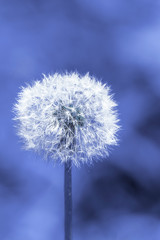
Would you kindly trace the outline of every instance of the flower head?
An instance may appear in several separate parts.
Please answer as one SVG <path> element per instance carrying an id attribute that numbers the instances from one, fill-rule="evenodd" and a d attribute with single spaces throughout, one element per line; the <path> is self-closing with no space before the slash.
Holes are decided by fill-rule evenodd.
<path id="1" fill-rule="evenodd" d="M 116 104 L 113 100 L 108 86 L 102 85 L 102 83 L 89 75 L 81 76 L 75 73 L 61 75 L 56 73 L 47 77 L 44 75 L 43 81 L 35 81 L 33 85 L 23 88 L 19 94 L 17 102 L 14 106 L 15 115 L 14 119 L 18 121 L 18 134 L 24 141 L 25 149 L 33 149 L 38 152 L 43 152 L 48 158 L 48 156 L 55 160 L 60 160 L 61 162 L 65 162 L 71 158 L 75 165 L 77 165 L 81 162 L 86 162 L 91 161 L 95 158 L 102 156 L 108 155 L 109 146 L 117 144 L 116 132 L 119 128 L 117 115 L 115 110 Z"/>

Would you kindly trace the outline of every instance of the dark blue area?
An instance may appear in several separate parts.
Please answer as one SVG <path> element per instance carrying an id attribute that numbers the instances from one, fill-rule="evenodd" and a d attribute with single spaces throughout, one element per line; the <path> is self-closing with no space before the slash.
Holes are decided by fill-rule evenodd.
<path id="1" fill-rule="evenodd" d="M 90 167 L 84 166 L 73 171 L 73 191 L 74 213 L 73 235 L 75 240 L 107 240 L 144 240 L 160 240 L 160 118 L 160 1 L 142 0 L 129 1 L 123 0 L 96 1 L 86 0 L 56 0 L 40 1 L 32 0 L 24 1 L 16 0 L 10 1 L 0 0 L 0 56 L 1 60 L 0 69 L 0 105 L 1 109 L 0 126 L 0 240 L 38 240 L 63 239 L 63 167 L 52 163 L 47 163 L 33 153 L 23 151 L 14 127 L 12 108 L 21 86 L 41 78 L 43 74 L 76 70 L 82 74 L 88 72 L 111 86 L 115 99 L 119 105 L 118 109 L 122 127 L 119 136 L 119 146 L 114 148 L 109 158 Z"/>

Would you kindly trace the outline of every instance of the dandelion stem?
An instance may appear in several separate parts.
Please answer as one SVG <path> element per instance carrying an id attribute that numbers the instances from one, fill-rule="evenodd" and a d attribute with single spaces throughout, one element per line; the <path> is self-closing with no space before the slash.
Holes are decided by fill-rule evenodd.
<path id="1" fill-rule="evenodd" d="M 65 172 L 64 185 L 64 189 L 65 207 L 65 240 L 71 240 L 72 238 L 72 167 L 71 160 L 67 160 L 69 161 L 65 162 Z"/>

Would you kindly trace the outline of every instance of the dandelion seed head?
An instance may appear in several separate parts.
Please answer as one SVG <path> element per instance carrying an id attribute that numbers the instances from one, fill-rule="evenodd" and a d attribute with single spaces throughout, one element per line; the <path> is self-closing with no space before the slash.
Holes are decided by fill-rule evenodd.
<path id="1" fill-rule="evenodd" d="M 44 154 L 45 158 L 50 158 L 56 161 L 67 162 L 70 158 L 76 166 L 83 162 L 90 162 L 94 159 L 108 155 L 110 146 L 117 144 L 117 132 L 119 128 L 117 115 L 115 107 L 117 106 L 110 93 L 110 88 L 89 75 L 81 76 L 78 73 L 56 74 L 47 76 L 43 75 L 42 81 L 35 81 L 32 86 L 23 87 L 18 96 L 17 102 L 14 106 L 15 118 L 13 119 L 17 121 L 17 132 L 24 143 L 25 149 L 31 149 Z"/>

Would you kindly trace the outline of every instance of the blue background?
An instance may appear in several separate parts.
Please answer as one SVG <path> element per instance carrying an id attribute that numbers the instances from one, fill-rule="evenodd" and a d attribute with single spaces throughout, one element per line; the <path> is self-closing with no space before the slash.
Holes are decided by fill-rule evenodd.
<path id="1" fill-rule="evenodd" d="M 76 70 L 83 74 L 88 72 L 110 85 L 119 105 L 118 109 L 122 127 L 119 134 L 120 145 L 114 148 L 109 158 L 90 166 L 83 166 L 79 169 L 73 168 L 73 236 L 75 240 L 159 240 L 160 236 L 160 0 L 136 0 L 132 1 L 120 0 L 54 0 L 42 1 L 30 0 L 26 1 L 18 0 L 0 0 L 0 7 L 0 143 L 0 239 L 5 240 L 63 240 L 63 166 L 47 163 L 33 153 L 24 151 L 14 128 L 12 108 L 20 88 L 20 86 L 42 78 L 42 74 Z"/>

